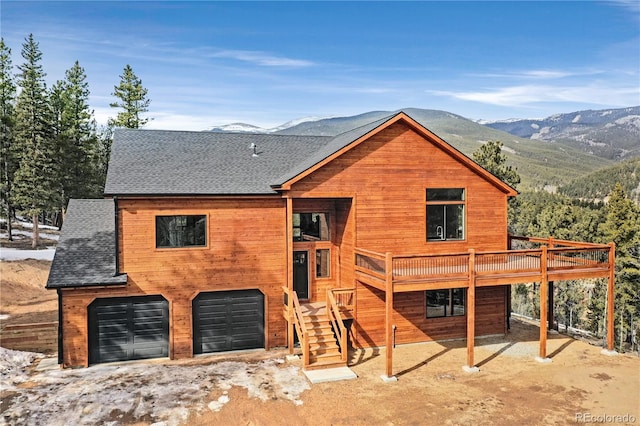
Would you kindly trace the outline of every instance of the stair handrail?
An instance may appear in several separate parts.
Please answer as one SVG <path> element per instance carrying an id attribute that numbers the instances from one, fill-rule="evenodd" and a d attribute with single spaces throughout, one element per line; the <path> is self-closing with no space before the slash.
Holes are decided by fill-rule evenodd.
<path id="1" fill-rule="evenodd" d="M 347 331 L 342 321 L 340 310 L 337 304 L 331 289 L 327 289 L 327 315 L 336 334 L 341 355 L 341 360 L 345 362 L 347 361 L 348 352 L 347 343 Z"/>
<path id="2" fill-rule="evenodd" d="M 308 339 L 308 334 L 304 320 L 299 300 L 295 291 L 291 290 L 286 287 L 282 287 L 287 297 L 287 306 L 289 314 L 287 320 L 289 321 L 293 320 L 294 326 L 298 336 L 302 351 L 303 361 L 303 366 L 306 367 L 310 366 L 309 357 L 310 347 Z"/>

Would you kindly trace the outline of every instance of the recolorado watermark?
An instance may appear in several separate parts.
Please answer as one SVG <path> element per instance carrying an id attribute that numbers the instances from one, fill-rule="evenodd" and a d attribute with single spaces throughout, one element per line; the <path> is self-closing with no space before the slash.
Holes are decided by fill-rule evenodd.
<path id="1" fill-rule="evenodd" d="M 615 424 L 621 424 L 619 423 L 627 424 L 636 423 L 637 419 L 634 415 L 630 414 L 595 414 L 588 412 L 581 413 L 576 413 L 576 423 L 592 423 Z"/>

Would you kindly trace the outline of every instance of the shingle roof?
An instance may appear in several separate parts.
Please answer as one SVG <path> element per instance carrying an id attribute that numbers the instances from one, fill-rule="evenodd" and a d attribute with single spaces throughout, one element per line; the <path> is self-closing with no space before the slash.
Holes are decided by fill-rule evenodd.
<path id="1" fill-rule="evenodd" d="M 275 194 L 270 184 L 279 176 L 284 174 L 331 142 L 333 137 L 201 132 L 118 129 L 115 134 L 105 188 L 105 195 L 180 195 Z M 254 156 L 251 144 L 255 144 L 258 156 Z"/>
<path id="2" fill-rule="evenodd" d="M 70 200 L 60 238 L 56 250 L 46 288 L 63 288 L 80 287 L 96 285 L 110 285 L 125 284 L 127 280 L 127 274 L 116 275 L 115 246 L 116 238 L 115 234 L 114 201 L 110 199 L 75 200 Z"/>

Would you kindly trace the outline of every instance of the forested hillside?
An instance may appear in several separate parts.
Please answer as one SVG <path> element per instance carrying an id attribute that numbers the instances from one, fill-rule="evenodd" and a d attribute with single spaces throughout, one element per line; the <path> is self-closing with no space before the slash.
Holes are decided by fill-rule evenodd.
<path id="1" fill-rule="evenodd" d="M 610 193 L 616 183 L 620 183 L 628 195 L 630 199 L 634 200 L 636 204 L 640 204 L 640 158 L 629 160 L 610 166 L 574 180 L 566 185 L 560 187 L 558 192 L 572 198 L 584 200 L 604 200 Z"/>

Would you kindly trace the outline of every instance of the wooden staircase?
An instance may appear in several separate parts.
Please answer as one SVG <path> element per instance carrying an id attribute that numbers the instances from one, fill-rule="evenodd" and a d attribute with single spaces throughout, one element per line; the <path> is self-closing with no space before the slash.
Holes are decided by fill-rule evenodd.
<path id="1" fill-rule="evenodd" d="M 308 332 L 309 356 L 309 364 L 305 369 L 316 369 L 346 366 L 347 362 L 342 359 L 342 355 L 332 328 L 331 322 L 327 315 L 325 304 L 319 303 L 301 303 L 301 309 L 305 324 L 305 328 Z"/>

